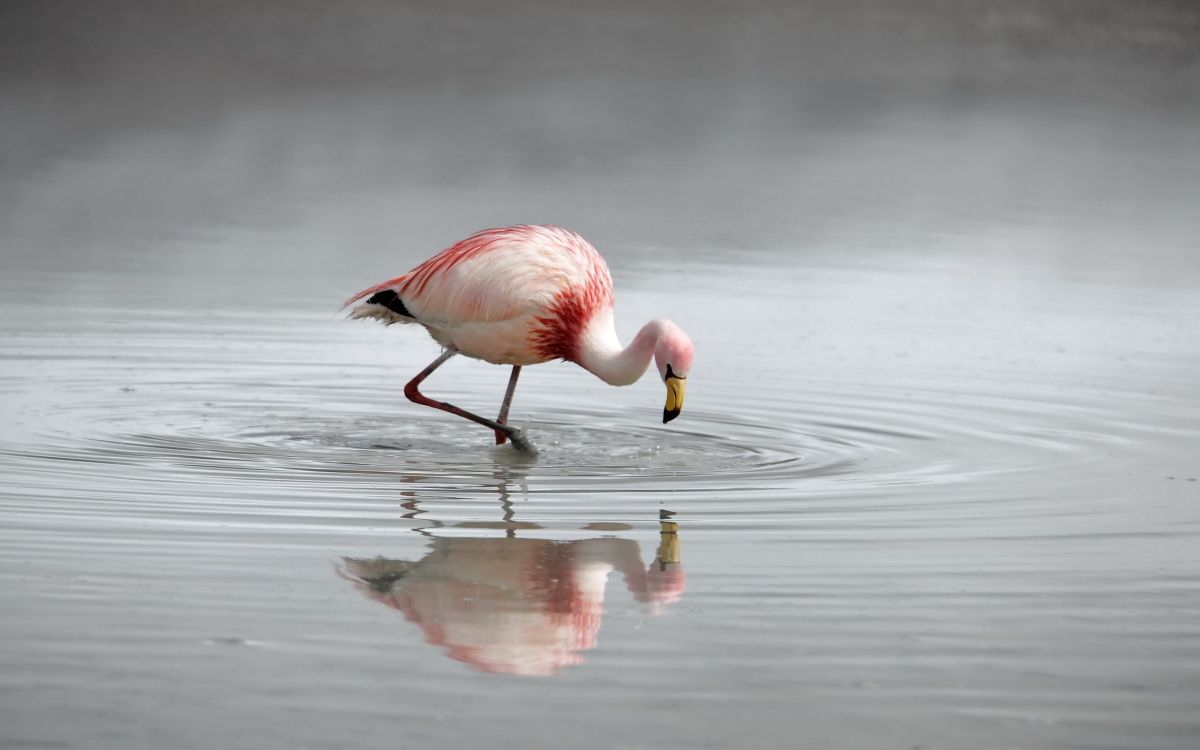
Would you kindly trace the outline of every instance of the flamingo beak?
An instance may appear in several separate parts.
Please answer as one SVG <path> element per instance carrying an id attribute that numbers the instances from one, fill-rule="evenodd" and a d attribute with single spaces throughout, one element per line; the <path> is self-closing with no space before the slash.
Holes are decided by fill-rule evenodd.
<path id="1" fill-rule="evenodd" d="M 677 377 L 673 375 L 668 375 L 665 379 L 667 390 L 667 397 L 663 415 L 663 423 L 667 423 L 677 417 L 680 413 L 683 403 L 686 383 L 685 379 Z"/>

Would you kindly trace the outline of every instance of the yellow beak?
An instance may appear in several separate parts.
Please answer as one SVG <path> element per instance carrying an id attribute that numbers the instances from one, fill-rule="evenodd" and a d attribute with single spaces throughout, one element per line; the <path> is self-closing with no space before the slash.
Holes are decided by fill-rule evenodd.
<path id="1" fill-rule="evenodd" d="M 683 404 L 686 382 L 683 378 L 681 378 L 670 375 L 665 379 L 667 390 L 667 397 L 663 415 L 663 422 L 665 423 L 670 421 L 679 415 Z"/>

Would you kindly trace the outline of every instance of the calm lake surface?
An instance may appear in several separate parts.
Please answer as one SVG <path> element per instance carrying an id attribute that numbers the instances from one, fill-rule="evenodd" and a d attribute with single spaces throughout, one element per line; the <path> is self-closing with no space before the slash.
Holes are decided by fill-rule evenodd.
<path id="1" fill-rule="evenodd" d="M 260 4 L 252 12 L 128 10 L 80 19 L 50 4 L 9 11 L 4 33 L 0 203 L 0 748 L 570 747 L 585 748 L 1196 748 L 1200 732 L 1200 20 L 1183 4 L 1115 4 L 1099 19 L 1078 3 L 1017 4 L 1002 12 L 909 2 L 751 9 L 614 6 L 428 11 L 363 2 L 346 13 Z M 474 229 L 518 222 L 551 222 L 578 229 L 606 255 L 617 286 L 617 327 L 625 341 L 649 318 L 668 315 L 690 333 L 698 350 L 682 417 L 662 426 L 663 386 L 653 378 L 616 390 L 571 364 L 526 369 L 512 412 L 542 451 L 535 460 L 492 445 L 485 430 L 405 401 L 401 386 L 439 353 L 421 330 L 345 320 L 337 306 L 353 291 L 402 272 Z M 425 392 L 486 414 L 498 408 L 508 370 L 457 357 L 427 382 Z"/>

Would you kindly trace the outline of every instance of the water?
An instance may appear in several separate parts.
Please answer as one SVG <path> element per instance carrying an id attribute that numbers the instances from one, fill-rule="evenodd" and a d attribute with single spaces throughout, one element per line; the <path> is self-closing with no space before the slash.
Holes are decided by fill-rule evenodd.
<path id="1" fill-rule="evenodd" d="M 986 17 L 911 2 L 906 11 L 762 8 L 732 21 L 719 6 L 682 19 L 666 10 L 522 11 L 488 21 L 365 4 L 351 15 L 294 17 L 287 33 L 313 44 L 304 55 L 258 38 L 280 18 L 260 10 L 231 25 L 193 16 L 208 42 L 146 10 L 71 49 L 8 40 L 3 92 L 9 120 L 0 185 L 0 747 L 275 747 L 881 747 L 1194 748 L 1200 736 L 1200 243 L 1200 139 L 1195 101 L 1178 95 L 1197 81 L 1194 11 L 1156 6 L 1090 25 L 1054 49 L 1028 54 L 1058 23 L 1038 6 Z M 421 331 L 345 320 L 336 307 L 352 291 L 401 272 L 473 229 L 516 221 L 553 221 L 582 230 L 607 256 L 616 281 L 618 328 L 627 340 L 644 320 L 666 314 L 690 332 L 698 349 L 683 416 L 664 427 L 660 382 L 612 389 L 570 364 L 525 370 L 512 412 L 541 450 L 535 460 L 492 445 L 486 430 L 406 402 L 401 385 L 438 353 Z M 499 407 L 507 370 L 456 357 L 427 382 L 426 392 L 486 414 Z M 523 51 L 510 40 L 525 23 L 575 31 L 579 64 L 556 67 L 564 42 Z M 409 71 L 433 34 L 482 44 L 422 80 Z M 28 10 L 7 28 L 54 29 L 55 17 Z M 255 50 L 259 64 L 211 53 L 210 47 Z M 969 56 L 974 32 L 986 36 L 985 61 Z M 922 44 L 878 46 L 886 30 Z M 631 41 L 615 51 L 598 40 L 613 33 Z"/>

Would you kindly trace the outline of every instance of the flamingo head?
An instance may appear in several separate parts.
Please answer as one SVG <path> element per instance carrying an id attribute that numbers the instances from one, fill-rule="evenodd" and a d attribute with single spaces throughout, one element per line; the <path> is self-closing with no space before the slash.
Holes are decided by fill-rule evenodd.
<path id="1" fill-rule="evenodd" d="M 660 331 L 654 354 L 658 370 L 667 388 L 667 396 L 663 414 L 663 423 L 669 422 L 680 414 L 684 398 L 686 380 L 692 364 L 694 349 L 692 341 L 684 331 L 669 320 L 661 320 Z"/>

